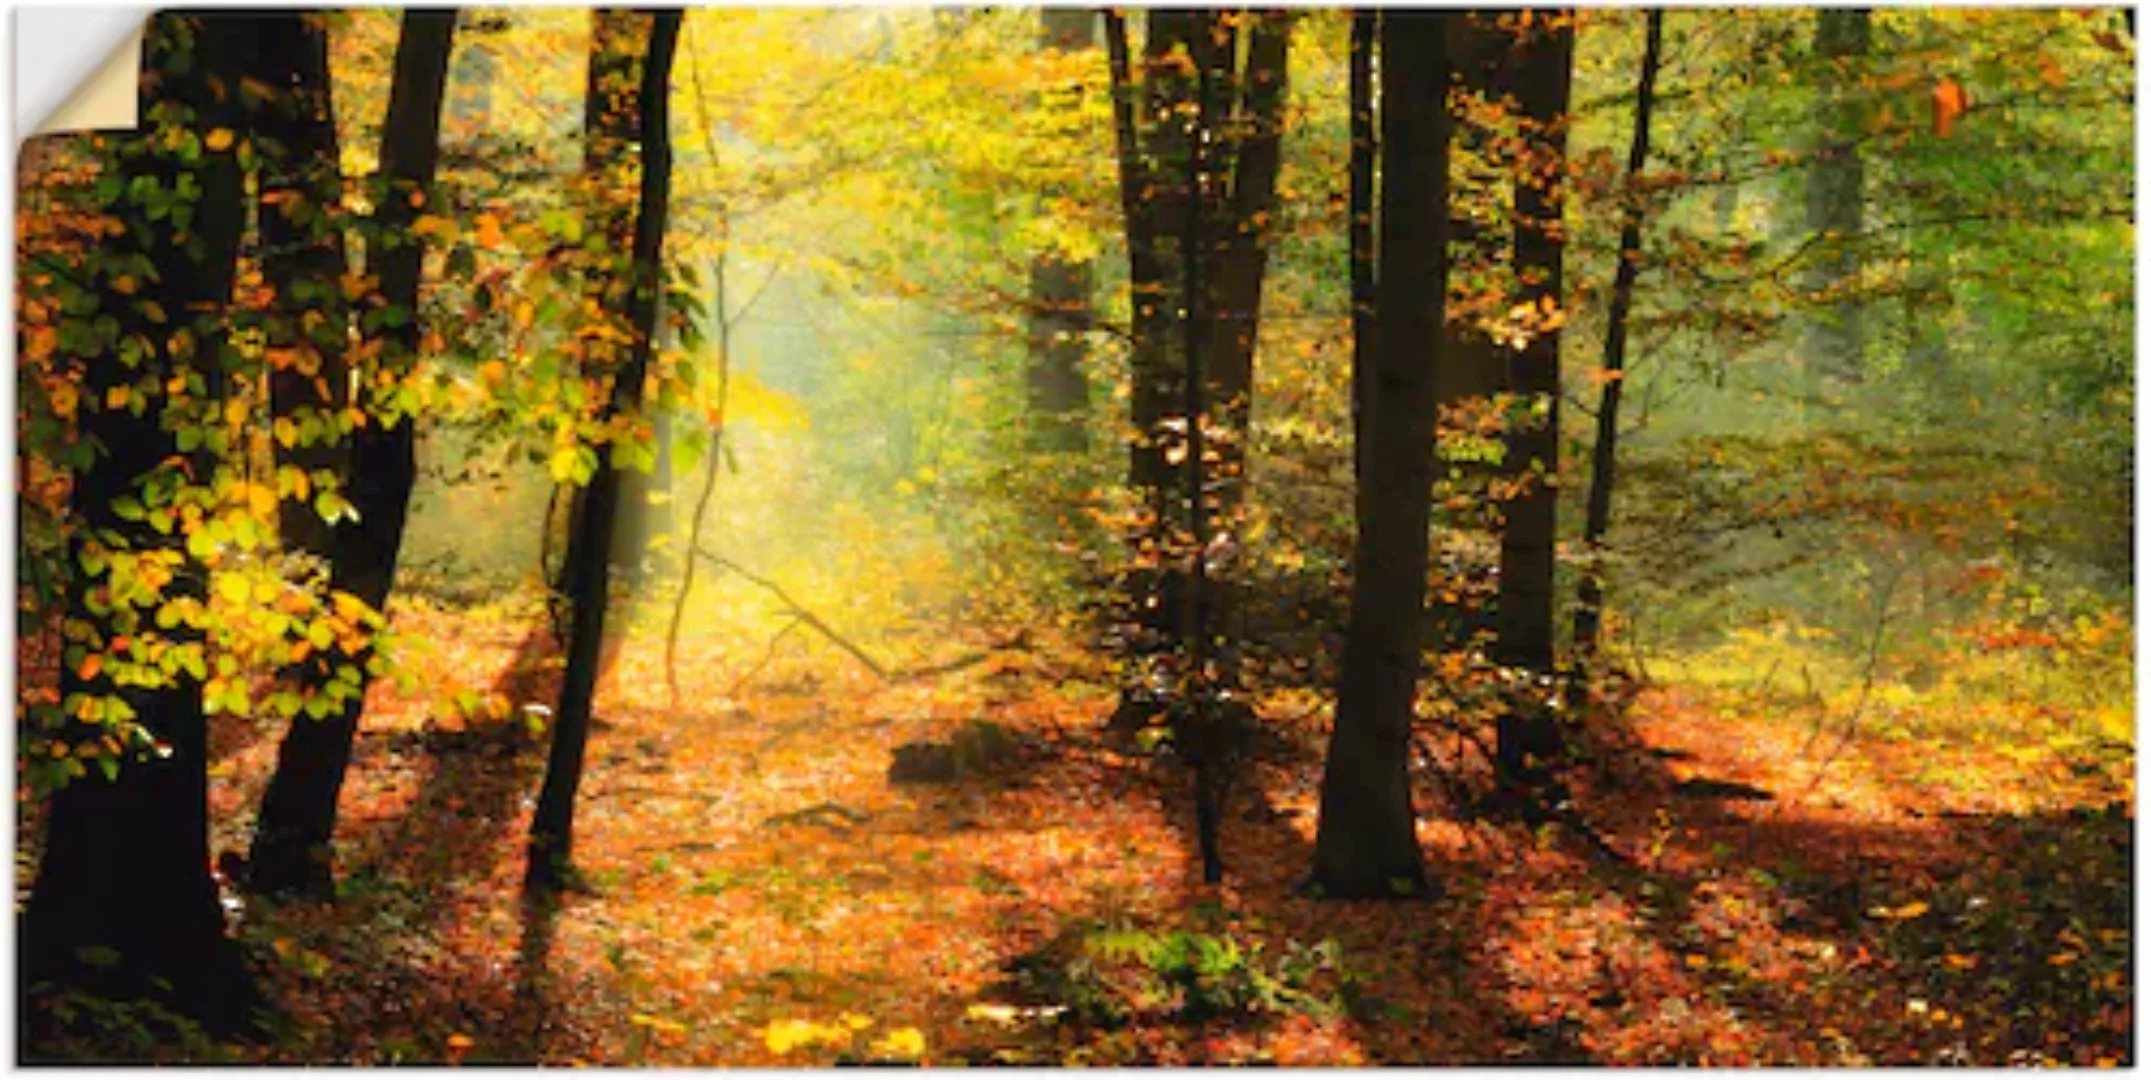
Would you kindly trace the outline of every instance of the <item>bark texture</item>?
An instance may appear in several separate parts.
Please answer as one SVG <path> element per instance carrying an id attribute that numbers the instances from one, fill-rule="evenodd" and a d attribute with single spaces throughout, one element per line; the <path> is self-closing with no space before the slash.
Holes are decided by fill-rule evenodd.
<path id="1" fill-rule="evenodd" d="M 258 55 L 255 17 L 177 13 L 154 15 L 145 32 L 139 115 L 166 118 L 188 131 L 201 156 L 187 161 L 182 140 L 164 140 L 161 123 L 145 122 L 142 134 L 119 138 L 113 169 L 129 181 L 109 210 L 128 227 L 99 253 L 96 282 L 124 336 L 146 343 L 142 354 L 83 356 L 81 434 L 101 448 L 95 462 L 76 475 L 70 497 L 74 575 L 68 586 L 70 632 L 104 652 L 117 637 L 159 638 L 175 647 L 200 646 L 200 634 L 183 627 L 156 632 L 148 608 L 111 600 L 108 575 L 83 571 L 84 561 L 123 552 L 179 551 L 180 541 L 115 511 L 119 499 L 180 482 L 207 461 L 179 452 L 175 429 L 193 419 L 220 365 L 243 219 L 241 171 L 232 145 L 211 150 L 206 134 L 244 124 L 233 97 L 215 91 L 210 75 L 242 69 Z M 45 991 L 75 991 L 121 1001 L 150 1001 L 221 1036 L 252 1029 L 263 1000 L 226 929 L 208 853 L 207 736 L 200 681 L 182 671 L 149 688 L 115 682 L 116 658 L 86 678 L 81 665 L 66 665 L 60 684 L 63 701 L 85 698 L 123 702 L 155 747 L 129 748 L 112 780 L 94 768 L 52 795 L 36 882 L 19 927 L 24 1052 L 56 1023 Z M 135 182 L 145 181 L 152 199 L 190 172 L 200 191 L 184 228 L 169 214 L 150 215 Z M 162 595 L 168 600 L 206 596 L 206 571 L 183 556 Z M 129 254 L 146 260 L 154 275 L 133 299 L 108 286 Z M 103 407 L 111 390 L 124 385 L 142 398 L 143 411 Z M 68 734 L 72 740 L 96 739 L 102 726 L 85 722 Z M 176 403 L 169 387 L 175 378 L 196 396 Z"/>
<path id="2" fill-rule="evenodd" d="M 393 385 L 416 359 L 423 329 L 418 310 L 424 241 L 409 230 L 435 177 L 445 82 L 457 13 L 452 7 L 405 11 L 397 50 L 380 158 L 382 182 L 367 237 L 367 266 L 378 291 L 366 298 L 358 325 L 375 358 L 362 384 L 379 391 Z M 358 690 L 323 718 L 296 718 L 279 748 L 278 766 L 265 793 L 244 882 L 252 892 L 333 896 L 332 840 L 339 796 L 362 714 L 371 648 L 338 660 L 354 665 L 361 675 Z M 415 417 L 399 417 L 375 401 L 366 423 L 350 434 L 346 493 L 357 515 L 336 528 L 331 549 L 331 585 L 384 614 L 392 589 L 416 474 Z"/>
<path id="3" fill-rule="evenodd" d="M 1415 828 L 1407 761 L 1424 626 L 1435 411 L 1435 379 L 1447 285 L 1448 166 L 1451 125 L 1445 104 L 1449 80 L 1445 15 L 1396 9 L 1384 13 L 1381 37 L 1382 196 L 1378 296 L 1379 341 L 1368 389 L 1371 400 L 1367 473 L 1357 495 L 1358 524 L 1349 626 L 1335 723 L 1325 763 L 1311 890 L 1327 899 L 1420 895 L 1428 886 Z"/>
<path id="4" fill-rule="evenodd" d="M 585 497 L 564 567 L 571 614 L 567 663 L 544 780 L 534 814 L 527 854 L 525 886 L 533 892 L 555 891 L 568 883 L 576 797 L 583 768 L 604 636 L 610 578 L 609 539 L 613 534 L 620 496 L 620 470 L 609 452 L 602 455 Z M 613 376 L 601 416 L 606 421 L 638 412 L 655 341 L 672 165 L 669 125 L 670 75 L 683 13 L 674 8 L 649 14 L 648 48 L 641 60 L 636 92 L 629 102 L 607 101 L 607 108 L 632 108 L 638 117 L 641 162 L 629 259 L 620 283 L 592 283 L 602 294 L 621 302 L 615 310 L 630 339 L 626 357 Z"/>

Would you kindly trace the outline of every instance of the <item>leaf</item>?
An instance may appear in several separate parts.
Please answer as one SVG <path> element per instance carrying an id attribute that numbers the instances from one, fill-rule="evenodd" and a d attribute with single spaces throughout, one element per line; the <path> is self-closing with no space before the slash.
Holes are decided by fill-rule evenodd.
<path id="1" fill-rule="evenodd" d="M 1954 78 L 1945 75 L 1936 84 L 1932 92 L 1934 134 L 1939 138 L 1950 137 L 1956 120 L 1966 112 L 1970 104 L 1968 93 Z"/>
<path id="2" fill-rule="evenodd" d="M 217 582 L 218 593 L 232 605 L 245 605 L 253 595 L 250 584 L 244 575 L 235 573 L 219 575 Z"/>
<path id="3" fill-rule="evenodd" d="M 233 131 L 228 128 L 216 128 L 207 133 L 204 139 L 204 143 L 211 152 L 223 152 L 229 149 L 233 145 L 235 137 Z"/>
<path id="4" fill-rule="evenodd" d="M 888 1058 L 917 1059 L 925 1055 L 926 1045 L 924 1036 L 916 1027 L 905 1027 L 890 1032 L 873 1043 L 872 1048 L 877 1055 Z"/>
<path id="5" fill-rule="evenodd" d="M 1897 907 L 1878 906 L 1869 910 L 1868 915 L 1872 918 L 1889 921 L 1907 921 L 1918 918 L 1930 911 L 1930 905 L 1923 901 L 1915 900 Z"/>

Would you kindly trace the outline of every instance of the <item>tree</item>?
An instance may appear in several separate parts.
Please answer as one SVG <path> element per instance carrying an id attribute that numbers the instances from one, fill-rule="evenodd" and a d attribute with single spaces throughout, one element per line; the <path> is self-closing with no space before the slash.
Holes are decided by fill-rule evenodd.
<path id="1" fill-rule="evenodd" d="M 1642 232 L 1645 215 L 1644 193 L 1636 190 L 1636 181 L 1649 159 L 1651 127 L 1663 39 L 1663 11 L 1653 10 L 1647 14 L 1644 49 L 1636 86 L 1635 118 L 1625 173 L 1629 189 L 1624 205 L 1615 276 L 1608 308 L 1605 346 L 1600 367 L 1600 394 L 1582 541 L 1587 560 L 1578 587 L 1578 604 L 1574 619 L 1574 645 L 1586 660 L 1598 649 L 1605 591 L 1600 563 L 1610 522 L 1617 458 L 1618 424 L 1626 358 L 1628 319 L 1642 262 Z"/>
<path id="2" fill-rule="evenodd" d="M 592 311 L 623 311 L 627 275 L 613 269 L 632 243 L 636 185 L 629 180 L 631 149 L 639 141 L 639 120 L 634 105 L 639 67 L 636 49 L 638 16 L 623 9 L 596 9 L 592 15 L 592 41 L 587 72 L 581 187 L 580 193 L 586 221 L 584 292 Z M 608 556 L 626 584 L 640 584 L 651 539 L 661 531 L 653 525 L 650 494 L 670 489 L 669 437 L 656 440 L 658 468 L 651 473 L 633 472 L 622 476 L 615 523 L 607 539 Z M 562 485 L 556 494 L 566 496 L 566 528 L 570 537 L 581 530 L 590 487 Z M 588 321 L 582 329 L 584 353 L 603 349 L 604 320 Z M 572 569 L 564 561 L 556 579 L 556 591 L 565 598 Z M 669 426 L 661 416 L 653 418 L 661 436 L 669 436 Z M 585 377 L 602 379 L 604 372 L 586 367 Z"/>
<path id="3" fill-rule="evenodd" d="M 1086 350 L 1082 335 L 1086 325 L 1093 273 L 1090 261 L 1049 249 L 1034 256 L 1031 269 L 1031 301 L 1026 341 L 1030 358 L 1026 385 L 1033 445 L 1041 449 L 1068 452 L 1086 448 L 1089 389 L 1083 367 Z M 1092 48 L 1094 12 L 1084 8 L 1041 7 L 1040 48 L 1065 51 Z"/>
<path id="4" fill-rule="evenodd" d="M 1131 309 L 1129 489 L 1139 503 L 1130 535 L 1133 565 L 1127 574 L 1127 603 L 1133 677 L 1125 681 L 1113 726 L 1132 729 L 1148 722 L 1164 705 L 1157 666 L 1175 645 L 1174 600 L 1167 595 L 1166 546 L 1174 481 L 1166 446 L 1174 400 L 1184 369 L 1174 362 L 1173 351 L 1186 312 L 1179 267 L 1179 246 L 1193 208 L 1187 166 L 1192 154 L 1191 128 L 1175 117 L 1195 108 L 1193 45 L 1208 15 L 1159 9 L 1148 15 L 1141 87 L 1133 81 L 1125 16 L 1109 10 L 1106 27 L 1115 101 L 1115 125 L 1128 258 Z"/>
<path id="5" fill-rule="evenodd" d="M 1819 126 L 1806 179 L 1807 223 L 1810 232 L 1822 238 L 1821 253 L 1809 269 L 1803 286 L 1823 303 L 1807 324 L 1805 365 L 1812 378 L 1826 372 L 1853 378 L 1860 372 L 1865 337 L 1861 304 L 1856 296 L 1860 261 L 1856 245 L 1864 220 L 1866 170 L 1861 148 L 1860 72 L 1854 67 L 1868 52 L 1871 40 L 1871 10 L 1864 8 L 1820 8 L 1815 13 L 1814 54 L 1822 66 L 1817 110 Z"/>
<path id="6" fill-rule="evenodd" d="M 1515 89 L 1528 146 L 1514 178 L 1513 272 L 1517 280 L 1516 307 L 1528 314 L 1527 338 L 1509 357 L 1506 385 L 1523 413 L 1507 430 L 1503 470 L 1512 481 L 1503 511 L 1496 636 L 1493 658 L 1497 664 L 1524 672 L 1530 684 L 1509 706 L 1497 726 L 1497 768 L 1510 781 L 1535 777 L 1560 750 L 1561 734 L 1548 692 L 1554 669 L 1554 592 L 1560 401 L 1560 324 L 1563 304 L 1564 192 L 1568 164 L 1566 148 L 1574 37 L 1573 12 L 1525 12 L 1519 15 L 1521 40 L 1512 56 Z"/>
<path id="7" fill-rule="evenodd" d="M 1416 833 L 1407 764 L 1425 613 L 1435 414 L 1435 387 L 1448 277 L 1449 66 L 1445 15 L 1398 9 L 1384 13 L 1380 44 L 1382 197 L 1379 228 L 1375 368 L 1368 379 L 1366 472 L 1356 491 L 1357 530 L 1350 613 L 1334 728 L 1326 755 L 1311 889 L 1326 898 L 1388 897 L 1421 893 L 1428 887 Z"/>
<path id="8" fill-rule="evenodd" d="M 392 389 L 418 357 L 423 324 L 417 313 L 425 241 L 410 228 L 426 204 L 437 166 L 443 96 L 457 10 L 416 9 L 403 13 L 366 248 L 368 271 L 376 282 L 359 320 L 364 355 L 374 356 L 365 383 L 380 394 Z M 329 857 L 338 800 L 375 660 L 370 646 L 355 655 L 335 658 L 358 674 L 358 681 L 323 717 L 296 716 L 279 749 L 278 764 L 264 797 L 244 879 L 249 889 L 264 893 L 298 893 L 325 899 L 333 890 L 333 869 Z M 393 403 L 375 402 L 349 438 L 348 468 L 342 472 L 353 514 L 335 530 L 327 547 L 331 588 L 350 595 L 373 612 L 386 613 L 416 475 L 415 416 L 399 415 Z M 304 281 L 339 289 L 341 252 L 337 264 L 310 278 L 304 268 L 292 267 L 290 286 Z M 299 536 L 308 536 L 320 517 L 311 504 L 286 505 L 285 517 L 299 521 Z M 317 685 L 327 677 L 332 654 L 324 652 L 310 675 Z"/>
<path id="9" fill-rule="evenodd" d="M 1348 122 L 1351 142 L 1348 154 L 1347 256 L 1349 289 L 1352 306 L 1351 338 L 1352 343 L 1350 400 L 1354 483 L 1362 482 L 1367 472 L 1366 455 L 1369 446 L 1367 384 L 1374 363 L 1376 284 L 1375 217 L 1377 144 L 1373 98 L 1373 58 L 1381 15 L 1376 9 L 1355 9 L 1352 14 L 1348 50 Z"/>
<path id="10" fill-rule="evenodd" d="M 250 1029 L 263 1000 L 226 931 L 208 856 L 207 748 L 201 631 L 181 616 L 207 596 L 207 569 L 150 517 L 170 510 L 207 461 L 200 451 L 182 451 L 179 437 L 222 364 L 243 214 L 236 132 L 244 127 L 236 96 L 217 91 L 216 73 L 242 70 L 258 52 L 259 18 L 165 13 L 151 18 L 145 34 L 139 134 L 117 139 L 104 210 L 121 226 L 92 262 L 92 289 L 117 331 L 107 350 L 82 354 L 80 433 L 98 453 L 74 478 L 66 635 L 86 651 L 63 672 L 60 690 L 74 723 L 58 746 L 105 762 L 104 774 L 79 777 L 52 795 L 39 869 L 21 926 L 21 974 L 31 1032 L 48 1026 L 47 991 L 78 991 L 121 1001 L 148 1001 L 225 1036 Z"/>
<path id="11" fill-rule="evenodd" d="M 571 539 L 563 570 L 572 620 L 566 645 L 567 663 L 544 780 L 531 826 L 525 884 L 533 892 L 556 891 L 567 883 L 571 857 L 575 799 L 583 766 L 605 626 L 610 574 L 609 543 L 616 521 L 621 485 L 617 451 L 602 452 Z M 593 281 L 593 291 L 607 300 L 600 313 L 617 320 L 628 341 L 626 356 L 614 373 L 599 415 L 602 426 L 635 418 L 654 351 L 662 277 L 662 254 L 670 189 L 672 157 L 669 128 L 670 75 L 682 16 L 676 8 L 650 14 L 648 43 L 629 99 L 609 102 L 611 108 L 632 109 L 637 116 L 641 148 L 632 242 L 619 282 Z M 593 52 L 611 50 L 603 32 L 594 35 Z"/>
<path id="12" fill-rule="evenodd" d="M 1497 227 L 1508 220 L 1509 183 L 1507 145 L 1515 142 L 1512 94 L 1520 92 L 1516 26 L 1502 24 L 1503 13 L 1488 8 L 1451 12 L 1448 45 L 1455 91 L 1450 97 L 1453 131 L 1452 156 L 1468 163 L 1448 199 L 1452 253 L 1450 306 L 1446 309 L 1441 363 L 1436 372 L 1438 482 L 1443 485 L 1444 525 L 1458 539 L 1492 539 L 1502 531 L 1499 519 L 1502 458 L 1488 433 L 1513 423 L 1502 413 L 1509 347 L 1493 330 L 1514 300 L 1509 230 Z M 1442 561 L 1448 587 L 1437 590 L 1434 608 L 1438 647 L 1450 651 L 1473 650 L 1494 626 L 1490 598 L 1497 566 L 1474 544 L 1459 544 Z"/>

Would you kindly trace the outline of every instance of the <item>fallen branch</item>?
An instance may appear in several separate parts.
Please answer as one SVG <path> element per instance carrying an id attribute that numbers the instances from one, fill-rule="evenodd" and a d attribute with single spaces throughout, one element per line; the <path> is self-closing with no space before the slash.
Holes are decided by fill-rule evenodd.
<path id="1" fill-rule="evenodd" d="M 861 649 L 837 632 L 791 597 L 780 585 L 748 570 L 729 559 L 697 546 L 692 553 L 723 569 L 729 570 L 772 593 L 785 608 L 800 622 L 815 630 L 856 659 L 878 678 L 886 682 L 890 677 L 884 668 Z"/>
<path id="2" fill-rule="evenodd" d="M 838 831 L 848 831 L 851 827 L 863 825 L 872 820 L 872 813 L 857 810 L 832 802 L 825 801 L 802 809 L 768 816 L 762 820 L 762 827 L 783 827 L 795 825 L 818 826 Z"/>

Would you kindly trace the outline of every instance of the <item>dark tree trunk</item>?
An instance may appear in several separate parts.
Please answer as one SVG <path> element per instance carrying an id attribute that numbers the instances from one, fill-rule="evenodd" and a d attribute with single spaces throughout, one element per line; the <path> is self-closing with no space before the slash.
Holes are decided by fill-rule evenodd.
<path id="1" fill-rule="evenodd" d="M 1356 9 L 1352 16 L 1348 66 L 1350 129 L 1347 237 L 1353 336 L 1350 391 L 1354 484 L 1363 483 L 1368 471 L 1367 461 L 1369 401 L 1366 386 L 1372 369 L 1375 346 L 1376 260 L 1375 238 L 1376 158 L 1377 145 L 1373 100 L 1373 56 L 1381 15 L 1376 9 Z"/>
<path id="2" fill-rule="evenodd" d="M 567 645 L 568 657 L 545 777 L 531 826 L 525 885 L 536 892 L 555 891 L 567 883 L 570 867 L 575 801 L 584 761 L 604 633 L 609 582 L 608 538 L 613 534 L 619 494 L 619 470 L 610 452 L 605 452 L 590 485 L 565 566 L 572 620 Z M 614 376 L 600 416 L 607 421 L 637 412 L 654 345 L 672 164 L 669 130 L 669 81 L 682 15 L 677 9 L 651 13 L 648 44 L 632 106 L 640 116 L 641 166 L 629 263 L 620 289 L 604 289 L 624 302 L 617 310 L 630 336 L 629 354 Z"/>
<path id="3" fill-rule="evenodd" d="M 412 197 L 431 189 L 437 163 L 443 95 L 457 12 L 452 8 L 406 10 L 396 55 L 380 160 L 383 183 L 372 199 L 375 210 L 367 232 L 366 259 L 377 289 L 360 318 L 362 336 L 379 345 L 371 384 L 406 371 L 420 349 L 422 325 L 417 314 L 424 243 L 409 228 L 420 212 Z M 333 868 L 329 857 L 338 800 L 364 703 L 371 648 L 347 659 L 360 673 L 359 687 L 323 718 L 296 717 L 279 750 L 278 766 L 265 793 L 245 879 L 251 891 L 326 897 L 333 895 Z M 351 433 L 347 495 L 357 515 L 336 530 L 331 556 L 331 585 L 384 614 L 390 596 L 416 474 L 414 417 L 395 418 L 383 404 L 370 403 L 368 422 Z"/>
<path id="4" fill-rule="evenodd" d="M 1863 306 L 1855 295 L 1861 262 L 1855 246 L 1863 224 L 1865 165 L 1860 149 L 1860 72 L 1853 67 L 1868 53 L 1871 41 L 1871 12 L 1864 8 L 1824 8 L 1817 10 L 1814 51 L 1820 65 L 1818 116 L 1820 128 L 1807 178 L 1807 222 L 1810 232 L 1826 237 L 1803 285 L 1824 298 L 1808 322 L 1804 352 L 1811 392 L 1820 391 L 1820 376 L 1859 377 L 1864 347 Z"/>
<path id="5" fill-rule="evenodd" d="M 1089 321 L 1089 303 L 1093 274 L 1089 259 L 1071 259 L 1061 252 L 1047 251 L 1035 256 L 1031 270 L 1031 307 L 1027 330 L 1029 361 L 1027 388 L 1031 444 L 1039 450 L 1078 453 L 1086 449 L 1089 389 L 1083 367 L 1086 351 L 1082 334 Z M 1088 8 L 1041 8 L 1041 49 L 1068 51 L 1092 47 L 1094 13 Z"/>
<path id="6" fill-rule="evenodd" d="M 1184 389 L 1177 354 L 1183 323 L 1182 281 L 1177 273 L 1192 198 L 1188 188 L 1189 128 L 1174 119 L 1175 111 L 1193 103 L 1196 79 L 1187 66 L 1171 60 L 1176 48 L 1191 55 L 1198 27 L 1207 25 L 1210 16 L 1154 9 L 1148 17 L 1140 87 L 1130 71 L 1125 19 L 1116 11 L 1107 14 L 1108 47 L 1116 95 L 1116 128 L 1129 261 L 1132 320 L 1129 486 L 1140 504 L 1129 538 L 1132 564 L 1127 576 L 1130 671 L 1114 721 L 1116 727 L 1140 727 L 1157 715 L 1163 706 L 1153 669 L 1177 646 L 1174 613 L 1177 606 L 1166 570 L 1175 476 L 1167 458 L 1170 426 Z"/>
<path id="7" fill-rule="evenodd" d="M 1504 470 L 1517 484 L 1503 514 L 1494 662 L 1529 673 L 1531 686 L 1512 701 L 1497 726 L 1497 767 L 1507 782 L 1534 782 L 1561 750 L 1561 731 L 1550 693 L 1554 664 L 1554 613 L 1558 455 L 1560 422 L 1560 331 L 1557 324 L 1542 329 L 1509 358 L 1508 390 L 1519 399 L 1522 415 L 1513 419 L 1505 441 Z M 1517 301 L 1548 317 L 1563 310 L 1563 208 L 1565 199 L 1567 130 L 1574 40 L 1573 12 L 1540 12 L 1515 58 L 1515 92 L 1528 133 L 1525 166 L 1516 178 L 1512 261 L 1518 284 Z"/>
<path id="8" fill-rule="evenodd" d="M 113 653 L 115 638 L 199 649 L 198 631 L 153 629 L 145 611 L 129 603 L 105 604 L 109 580 L 82 567 L 112 550 L 180 552 L 179 541 L 117 511 L 123 497 L 170 505 L 143 492 L 202 473 L 208 461 L 179 453 L 176 431 L 198 417 L 200 397 L 175 402 L 167 380 L 190 379 L 198 396 L 220 364 L 243 218 L 241 172 L 231 143 L 205 137 L 244 125 L 231 98 L 213 92 L 214 76 L 241 70 L 255 53 L 256 18 L 168 13 L 153 17 L 146 30 L 140 105 L 146 131 L 119 139 L 115 172 L 159 194 L 190 173 L 200 192 L 184 230 L 137 198 L 129 182 L 108 209 L 129 228 L 108 240 L 99 263 L 100 291 L 125 337 L 146 343 L 141 357 L 84 356 L 81 433 L 101 448 L 97 459 L 76 476 L 70 495 L 72 576 L 68 589 L 70 629 L 99 654 Z M 151 1000 L 221 1036 L 253 1029 L 262 999 L 225 929 L 222 907 L 209 871 L 206 728 L 201 680 L 181 670 L 147 688 L 114 680 L 123 658 L 107 654 L 101 670 L 68 663 L 61 678 L 62 701 L 123 702 L 158 749 L 129 748 L 111 780 L 94 769 L 52 795 L 39 873 L 19 929 L 24 1035 L 54 1030 L 43 990 L 77 991 L 117 1000 Z M 180 110 L 200 156 L 190 162 L 150 119 L 169 106 Z M 206 569 L 186 560 L 163 591 L 164 601 L 206 596 Z M 108 283 L 138 269 L 113 257 L 138 254 L 154 271 L 133 300 Z M 125 385 L 145 409 L 105 408 L 111 390 Z M 74 739 L 95 742 L 106 728 L 77 712 Z"/>
<path id="9" fill-rule="evenodd" d="M 1493 496 L 1500 466 L 1481 447 L 1505 386 L 1508 349 L 1481 326 L 1488 314 L 1504 311 L 1515 300 L 1504 257 L 1511 238 L 1474 220 L 1472 204 L 1488 194 L 1459 190 L 1449 200 L 1452 299 L 1459 301 L 1446 313 L 1441 364 L 1436 371 L 1438 489 L 1444 509 L 1441 518 L 1453 534 L 1491 543 L 1500 531 L 1499 508 Z M 1475 648 L 1494 628 L 1495 561 L 1478 553 L 1486 549 L 1472 544 L 1448 549 L 1434 569 L 1440 580 L 1432 606 L 1433 646 L 1446 652 Z M 1449 12 L 1448 46 L 1454 86 L 1470 99 L 1499 102 L 1515 89 L 1514 31 L 1499 26 L 1500 13 L 1486 8 Z M 1503 132 L 1472 121 L 1471 106 L 1451 98 L 1454 149 L 1500 159 Z"/>
<path id="10" fill-rule="evenodd" d="M 587 234 L 603 238 L 601 244 L 584 247 L 583 287 L 591 311 L 623 312 L 629 274 L 619 269 L 633 239 L 635 186 L 630 169 L 639 126 L 634 104 L 637 89 L 638 15 L 625 9 L 600 8 L 592 11 L 590 49 L 587 67 L 581 201 Z M 585 515 L 590 487 L 563 486 L 569 546 L 553 586 L 564 601 L 570 593 L 575 540 Z M 584 378 L 601 384 L 620 364 L 609 342 L 585 338 L 579 362 Z M 629 504 L 623 513 L 616 507 L 616 530 L 628 528 L 638 509 Z M 622 550 L 617 530 L 603 538 L 608 554 Z"/>
<path id="11" fill-rule="evenodd" d="M 1588 659 L 1599 648 L 1604 597 L 1600 563 L 1609 526 L 1616 470 L 1619 409 L 1624 376 L 1628 318 L 1642 259 L 1642 231 L 1645 214 L 1644 194 L 1635 190 L 1635 180 L 1648 161 L 1656 80 L 1661 57 L 1663 30 L 1663 10 L 1653 10 L 1647 15 L 1645 47 L 1637 83 L 1635 117 L 1627 168 L 1628 193 L 1619 246 L 1620 253 L 1608 309 L 1606 339 L 1600 377 L 1601 392 L 1582 540 L 1586 555 L 1574 624 L 1574 641 L 1579 655 Z"/>
<path id="12" fill-rule="evenodd" d="M 1381 37 L 1383 203 L 1380 217 L 1379 340 L 1371 379 L 1367 473 L 1357 492 L 1358 530 L 1350 620 L 1334 729 L 1326 757 L 1311 890 L 1326 898 L 1389 897 L 1421 894 L 1428 887 L 1415 827 L 1407 762 L 1425 611 L 1435 412 L 1434 370 L 1440 345 L 1447 280 L 1447 207 L 1450 122 L 1445 104 L 1450 74 L 1445 42 L 1447 16 L 1398 8 L 1385 13 Z"/>
<path id="13" fill-rule="evenodd" d="M 1247 38 L 1245 66 L 1234 75 L 1235 41 L 1229 37 L 1211 51 L 1227 100 L 1237 88 L 1241 106 L 1229 122 L 1208 121 L 1206 128 L 1225 128 L 1215 146 L 1232 157 L 1209 171 L 1220 189 L 1211 201 L 1215 240 L 1207 247 L 1204 359 L 1207 375 L 1209 460 L 1215 463 L 1205 489 L 1215 494 L 1214 535 L 1197 536 L 1196 543 L 1227 552 L 1236 546 L 1246 489 L 1247 455 L 1254 395 L 1254 363 L 1281 159 L 1284 105 L 1288 98 L 1288 68 L 1292 14 L 1272 9 L 1254 14 Z M 1214 591 L 1212 632 L 1227 639 L 1226 657 L 1232 656 L 1237 595 L 1229 579 L 1222 579 Z"/>
<path id="14" fill-rule="evenodd" d="M 272 294 L 265 328 L 273 415 L 314 434 L 275 446 L 277 464 L 306 471 L 317 484 L 341 485 L 347 475 L 345 442 L 335 428 L 349 402 L 349 321 L 340 281 L 346 269 L 342 213 L 342 173 L 329 81 L 327 32 L 319 17 L 296 12 L 258 15 L 261 51 L 256 70 L 237 74 L 277 89 L 276 98 L 255 105 L 252 123 L 258 172 L 260 257 L 263 281 Z M 335 526 L 316 510 L 312 499 L 288 494 L 279 507 L 279 527 L 285 551 L 325 565 L 333 555 Z M 308 690 L 318 690 L 325 674 L 317 664 L 298 674 Z"/>

